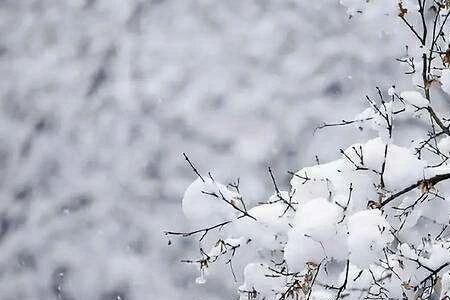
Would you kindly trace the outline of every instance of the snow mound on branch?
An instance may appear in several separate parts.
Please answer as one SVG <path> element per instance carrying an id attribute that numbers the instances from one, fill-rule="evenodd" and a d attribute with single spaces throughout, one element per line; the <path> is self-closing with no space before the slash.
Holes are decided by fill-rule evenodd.
<path id="1" fill-rule="evenodd" d="M 311 300 L 330 300 L 334 299 L 334 294 L 328 291 L 324 290 L 319 290 L 321 291 L 312 291 L 310 297 Z"/>
<path id="2" fill-rule="evenodd" d="M 297 172 L 292 178 L 290 182 L 293 190 L 295 190 L 294 199 L 298 202 L 306 202 L 316 198 L 324 198 L 328 197 L 330 190 L 330 185 L 338 181 L 341 177 L 337 176 L 338 170 L 344 169 L 344 164 L 343 160 L 335 160 L 337 161 L 304 168 Z"/>
<path id="3" fill-rule="evenodd" d="M 439 141 L 438 146 L 439 150 L 443 153 L 445 154 L 449 154 L 450 152 L 450 137 L 445 137 Z"/>
<path id="4" fill-rule="evenodd" d="M 450 95 L 450 69 L 446 69 L 442 71 L 441 78 L 440 80 L 442 85 L 442 90 L 446 93 Z"/>
<path id="5" fill-rule="evenodd" d="M 351 263 L 349 263 L 348 279 L 347 284 L 347 289 L 366 289 L 370 286 L 373 279 L 369 271 L 359 268 L 355 265 Z M 345 269 L 341 274 L 340 279 L 340 283 L 344 282 L 345 278 Z"/>
<path id="6" fill-rule="evenodd" d="M 288 233 L 288 242 L 285 249 L 285 258 L 291 268 L 298 271 L 304 269 L 306 262 L 318 264 L 324 259 L 331 260 L 329 259 L 343 260 L 347 256 L 347 252 L 345 242 L 345 235 L 342 227 L 338 223 L 343 218 L 339 207 L 323 198 L 319 198 L 308 202 L 299 208 L 295 216 L 293 229 Z"/>
<path id="7" fill-rule="evenodd" d="M 424 98 L 420 92 L 414 91 L 403 91 L 400 96 L 406 101 L 417 108 L 421 108 L 428 107 L 430 103 L 429 102 L 426 98 Z"/>
<path id="8" fill-rule="evenodd" d="M 292 189 L 296 191 L 293 196 L 294 200 L 299 203 L 305 203 L 317 198 L 327 198 L 331 196 L 333 200 L 343 206 L 347 206 L 350 184 L 353 188 L 353 193 L 348 205 L 350 211 L 365 209 L 369 201 L 375 201 L 378 196 L 376 188 L 372 183 L 381 181 L 381 174 L 385 160 L 385 170 L 383 174 L 383 181 L 387 190 L 394 191 L 414 183 L 423 178 L 426 162 L 417 158 L 409 149 L 392 144 L 387 144 L 380 138 L 375 138 L 363 144 L 355 144 L 343 151 L 342 158 L 330 163 L 303 168 L 294 175 L 291 181 Z M 387 145 L 386 162 L 384 154 Z"/>
<path id="9" fill-rule="evenodd" d="M 235 199 L 239 196 L 236 192 L 231 191 L 224 185 L 215 181 L 208 177 L 204 176 L 202 178 L 197 178 L 187 189 L 182 200 L 182 208 L 185 216 L 198 226 L 209 226 L 234 219 L 236 212 L 228 202 L 237 204 Z"/>
<path id="10" fill-rule="evenodd" d="M 445 274 L 450 269 L 444 265 L 450 262 L 449 242 L 438 242 L 428 238 L 423 238 L 418 242 L 421 246 L 415 246 L 404 243 L 398 246 L 398 255 L 388 255 L 389 263 L 396 275 L 390 281 L 385 287 L 389 289 L 391 298 L 397 299 L 402 298 L 400 287 L 409 299 L 413 299 L 414 295 L 412 287 L 418 286 L 426 278 L 431 275 L 429 270 L 435 270 L 441 267 L 444 274 L 442 277 L 442 294 L 444 294 L 449 290 L 446 281 Z M 426 267 L 418 267 L 419 264 Z M 445 299 L 441 297 L 440 299 Z"/>
<path id="11" fill-rule="evenodd" d="M 441 294 L 439 299 L 446 299 L 450 298 L 450 273 L 446 273 L 442 276 L 441 281 Z"/>
<path id="12" fill-rule="evenodd" d="M 273 230 L 277 232 L 287 232 L 289 227 L 288 223 L 289 221 L 288 216 L 290 216 L 290 210 L 286 210 L 286 204 L 280 201 L 280 202 L 264 204 L 255 207 L 249 210 L 249 214 L 255 217 L 261 224 L 265 224 Z M 285 197 L 286 200 L 290 198 Z"/>
<path id="13" fill-rule="evenodd" d="M 240 236 L 241 235 L 251 240 L 254 245 L 258 248 L 269 249 L 282 249 L 287 238 L 287 233 L 290 228 L 289 223 L 293 217 L 291 209 L 286 209 L 286 205 L 282 202 L 272 203 L 262 204 L 253 208 L 248 211 L 249 215 L 253 216 L 256 220 L 256 221 L 247 217 L 236 220 L 232 231 Z"/>
<path id="14" fill-rule="evenodd" d="M 383 250 L 393 239 L 389 232 L 389 225 L 382 215 L 380 210 L 374 209 L 372 210 L 367 210 L 356 213 L 349 218 L 348 227 L 349 232 L 348 243 L 350 254 L 350 261 L 355 265 L 362 269 L 367 268 L 373 263 L 377 262 L 384 255 Z"/>
<path id="15" fill-rule="evenodd" d="M 425 258 L 423 259 L 423 263 L 432 269 L 436 269 L 445 264 L 450 262 L 450 252 L 449 250 L 450 242 L 446 241 L 446 242 L 431 243 L 433 242 L 431 240 L 425 239 L 424 243 L 426 246 L 425 250 L 427 254 Z M 447 269 L 450 269 L 448 266 Z"/>
<path id="16" fill-rule="evenodd" d="M 397 189 L 416 182 L 423 177 L 423 171 L 426 166 L 426 162 L 417 158 L 408 148 L 398 146 L 394 144 L 389 144 L 386 159 L 386 163 L 384 176 L 384 180 L 387 188 L 392 189 Z M 384 149 L 386 145 L 380 137 L 369 141 L 362 146 L 365 164 L 368 168 L 381 172 L 384 159 Z M 355 160 L 356 156 L 352 146 L 345 152 Z"/>
<path id="17" fill-rule="evenodd" d="M 283 276 L 269 276 L 274 274 L 271 272 L 267 265 L 260 263 L 250 263 L 245 267 L 244 272 L 244 276 L 245 280 L 243 285 L 238 288 L 241 293 L 241 299 L 256 299 L 249 297 L 249 293 L 256 292 L 263 297 L 268 297 L 263 299 L 271 299 L 275 297 L 277 291 L 281 291 L 285 284 Z"/>

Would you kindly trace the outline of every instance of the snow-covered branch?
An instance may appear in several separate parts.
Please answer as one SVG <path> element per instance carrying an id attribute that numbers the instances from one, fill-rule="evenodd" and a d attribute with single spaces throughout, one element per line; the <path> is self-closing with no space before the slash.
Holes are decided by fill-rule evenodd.
<path id="1" fill-rule="evenodd" d="M 326 133 L 328 127 L 352 126 L 375 133 L 374 137 L 365 142 L 351 145 L 346 149 L 329 149 L 341 155 L 337 160 L 291 172 L 291 191 L 281 191 L 272 169 L 268 169 L 274 193 L 268 200 L 248 209 L 239 189 L 232 189 L 199 172 L 192 162 L 184 155 L 198 179 L 187 189 L 183 198 L 183 209 L 186 216 L 202 229 L 186 232 L 165 232 L 169 235 L 193 236 L 200 233 L 201 259 L 190 261 L 200 263 L 201 276 L 219 256 L 229 252 L 228 247 L 217 252 L 217 245 L 228 245 L 234 251 L 226 263 L 237 258 L 244 266 L 244 278 L 239 290 L 242 299 L 449 299 L 450 291 L 450 185 L 446 182 L 450 177 L 450 125 L 447 99 L 450 94 L 450 52 L 448 44 L 448 19 L 450 9 L 448 1 L 418 1 L 389 0 L 379 1 L 345 0 L 349 15 L 379 22 L 384 20 L 411 33 L 411 39 L 398 41 L 400 47 L 407 45 L 405 56 L 397 60 L 407 65 L 407 74 L 412 77 L 412 88 L 398 91 L 394 84 L 387 90 L 377 87 L 375 97 L 368 95 L 364 99 L 370 107 L 353 118 L 335 122 L 325 123 L 317 128 Z M 408 142 L 398 142 L 398 128 L 407 125 Z M 209 252 L 202 249 L 209 243 L 213 245 Z"/>

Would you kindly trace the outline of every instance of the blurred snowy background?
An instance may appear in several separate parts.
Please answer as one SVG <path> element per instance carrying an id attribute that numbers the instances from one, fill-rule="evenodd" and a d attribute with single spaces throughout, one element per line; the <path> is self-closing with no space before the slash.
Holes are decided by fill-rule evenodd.
<path id="1" fill-rule="evenodd" d="M 374 85 L 389 86 L 401 71 L 393 59 L 399 51 L 389 37 L 356 18 L 349 20 L 337 1 L 282 0 L 278 1 L 254 0 L 0 0 L 0 298 L 5 300 L 94 299 L 104 300 L 169 299 L 234 299 L 232 276 L 226 281 L 212 278 L 209 286 L 195 286 L 196 269 L 179 261 L 196 255 L 189 241 L 173 240 L 169 247 L 162 230 L 189 228 L 179 209 L 183 191 L 195 177 L 180 154 L 185 151 L 203 172 L 210 171 L 223 183 L 240 177 L 242 191 L 251 202 L 265 201 L 273 190 L 266 169 L 269 164 L 274 168 L 281 187 L 287 188 L 288 172 L 314 162 L 316 153 L 322 162 L 338 156 L 338 148 L 360 139 L 355 130 L 333 129 L 313 135 L 315 127 L 326 121 L 336 121 L 354 116 L 364 105 L 363 94 L 373 92 Z"/>

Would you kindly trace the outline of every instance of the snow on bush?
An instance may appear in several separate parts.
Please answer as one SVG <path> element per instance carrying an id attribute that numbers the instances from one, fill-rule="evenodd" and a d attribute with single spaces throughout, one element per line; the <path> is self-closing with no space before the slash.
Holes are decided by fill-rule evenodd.
<path id="1" fill-rule="evenodd" d="M 383 251 L 386 247 L 393 239 L 389 232 L 389 225 L 382 215 L 381 211 L 377 209 L 359 211 L 349 218 L 348 227 L 348 238 L 349 260 L 350 262 L 361 269 L 368 269 L 371 264 L 376 264 L 379 260 L 383 258 Z"/>
<path id="2" fill-rule="evenodd" d="M 416 108 L 421 108 L 426 107 L 430 104 L 428 100 L 423 97 L 422 94 L 416 91 L 405 91 L 400 94 L 400 95 L 404 100 Z"/>
<path id="3" fill-rule="evenodd" d="M 345 149 L 339 149 L 340 157 L 333 161 L 304 168 L 292 174 L 291 191 L 280 191 L 273 172 L 268 168 L 275 193 L 269 200 L 247 209 L 238 185 L 232 184 L 227 187 L 216 182 L 210 174 L 208 180 L 190 163 L 198 178 L 188 189 L 183 199 L 183 209 L 193 221 L 206 218 L 198 230 L 190 232 L 167 232 L 168 235 L 192 236 L 200 233 L 200 258 L 191 262 L 198 263 L 202 276 L 221 257 L 229 264 L 234 278 L 238 280 L 232 264 L 233 260 L 244 261 L 243 282 L 238 290 L 242 299 L 445 299 L 449 292 L 450 252 L 450 188 L 446 180 L 450 179 L 449 151 L 450 123 L 445 107 L 450 59 L 446 40 L 450 10 L 448 2 L 418 0 L 416 5 L 410 1 L 341 1 L 351 14 L 376 15 L 387 20 L 397 19 L 411 34 L 411 40 L 407 40 L 409 52 L 398 60 L 406 65 L 414 87 L 398 92 L 393 86 L 386 91 L 378 88 L 375 96 L 366 96 L 369 108 L 351 120 L 325 125 L 320 128 L 356 124 L 358 128 L 370 128 L 376 135 L 366 142 L 354 144 Z M 397 127 L 406 122 L 411 128 L 408 142 L 398 142 Z M 205 248 L 211 240 L 222 245 L 221 251 L 208 254 Z M 226 206 L 234 213 L 227 216 Z M 233 239 L 231 243 L 225 242 L 228 237 Z"/>
<path id="4" fill-rule="evenodd" d="M 440 79 L 442 86 L 442 90 L 446 93 L 450 95 L 450 70 L 448 69 L 443 69 L 441 75 L 441 79 Z M 446 54 L 447 56 L 447 53 Z"/>
<path id="5" fill-rule="evenodd" d="M 233 207 L 238 205 L 235 199 L 238 195 L 227 189 L 224 185 L 215 182 L 212 178 L 206 177 L 200 177 L 188 187 L 183 198 L 183 213 L 192 221 L 200 225 L 213 225 L 224 221 L 233 219 L 235 212 L 229 209 L 229 205 Z"/>
<path id="6" fill-rule="evenodd" d="M 343 231 L 343 226 L 339 226 L 339 223 L 342 218 L 342 213 L 340 208 L 336 205 L 323 198 L 317 198 L 299 207 L 292 222 L 293 227 L 288 234 L 289 237 L 285 249 L 284 256 L 291 270 L 301 271 L 307 263 L 320 264 L 324 259 L 335 260 L 340 260 L 345 259 L 345 250 L 347 246 L 345 243 L 345 235 Z M 317 215 L 317 211 L 322 212 Z"/>
<path id="7" fill-rule="evenodd" d="M 200 289 L 186 278 L 192 278 L 189 265 L 180 267 L 177 257 L 190 257 L 197 243 L 181 242 L 183 247 L 169 248 L 160 235 L 162 228 L 182 226 L 186 221 L 174 207 L 193 177 L 178 154 L 184 149 L 194 158 L 214 163 L 216 177 L 228 180 L 239 173 L 247 201 L 263 202 L 272 185 L 265 185 L 265 162 L 270 160 L 278 171 L 293 163 L 312 161 L 315 153 L 325 161 L 329 152 L 318 153 L 316 144 L 355 141 L 354 136 L 319 139 L 304 143 L 300 137 L 309 138 L 324 109 L 335 114 L 359 110 L 361 106 L 346 100 L 358 97 L 362 86 L 371 87 L 375 80 L 394 78 L 398 68 L 387 63 L 388 44 L 392 46 L 392 39 L 371 38 L 377 34 L 342 17 L 342 9 L 334 2 L 326 6 L 318 1 L 202 0 L 187 1 L 97 0 L 56 1 L 52 0 L 25 1 L 5 0 L 0 4 L 0 68 L 5 75 L 0 82 L 0 165 L 1 211 L 0 299 L 148 299 L 200 299 L 223 299 L 229 292 L 230 280 L 217 280 Z M 241 224 L 259 231 L 272 230 L 267 240 L 280 244 L 282 230 L 264 223 L 261 216 L 257 222 L 248 218 L 238 219 Z M 270 206 L 281 214 L 285 208 L 278 202 Z M 236 261 L 236 276 L 241 273 Z"/>

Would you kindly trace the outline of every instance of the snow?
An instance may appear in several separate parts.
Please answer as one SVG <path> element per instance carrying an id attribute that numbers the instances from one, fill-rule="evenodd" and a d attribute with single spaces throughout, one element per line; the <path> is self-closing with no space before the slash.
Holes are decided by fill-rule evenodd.
<path id="1" fill-rule="evenodd" d="M 420 92 L 414 91 L 403 91 L 400 95 L 402 98 L 410 104 L 417 108 L 421 108 L 428 107 L 430 103 L 429 102 L 426 98 L 424 98 Z"/>
<path id="2" fill-rule="evenodd" d="M 204 215 L 191 211 L 192 221 L 188 226 L 179 203 L 195 176 L 179 153 L 186 151 L 205 173 L 210 170 L 225 183 L 241 177 L 242 193 L 253 204 L 248 208 L 260 218 L 254 237 L 266 237 L 277 254 L 286 241 L 293 211 L 289 209 L 284 218 L 273 218 L 268 214 L 284 210 L 280 204 L 267 205 L 262 211 L 252 206 L 266 200 L 274 188 L 267 183 L 266 168 L 268 161 L 279 171 L 280 186 L 289 179 L 286 171 L 312 164 L 316 153 L 322 162 L 333 160 L 339 154 L 336 150 L 366 138 L 367 133 L 311 133 L 319 123 L 354 115 L 363 108 L 360 98 L 378 84 L 389 86 L 401 71 L 391 59 L 398 50 L 395 37 L 379 35 L 370 24 L 354 18 L 349 22 L 342 9 L 333 4 L 316 1 L 280 1 L 267 3 L 259 1 L 51 1 L 7 1 L 0 11 L 0 68 L 4 75 L 1 81 L 0 130 L 1 250 L 0 261 L 1 273 L 0 298 L 21 299 L 109 299 L 113 298 L 132 299 L 214 299 L 231 298 L 234 289 L 228 266 L 217 272 L 207 272 L 200 281 L 209 276 L 208 284 L 199 288 L 192 281 L 196 268 L 178 261 L 198 255 L 193 249 L 197 244 L 170 239 L 173 246 L 169 247 L 162 231 L 204 224 Z M 364 208 L 375 189 L 363 177 L 348 210 Z M 349 181 L 334 176 L 336 202 L 346 203 Z M 220 202 L 218 211 L 206 204 L 214 216 L 221 220 L 235 215 L 221 210 Z M 315 197 L 302 197 L 302 202 L 329 196 L 326 182 Z M 196 205 L 207 198 L 191 198 Z M 51 288 L 59 282 L 61 292 Z M 250 246 L 255 256 L 262 254 Z M 317 290 L 312 297 L 324 294 Z M 236 266 L 237 276 L 243 270 Z"/>
<path id="3" fill-rule="evenodd" d="M 273 277 L 266 276 L 273 274 L 264 263 L 250 263 L 245 267 L 244 272 L 244 276 L 245 280 L 243 285 L 239 287 L 239 291 L 251 291 L 255 290 L 261 295 L 268 297 L 274 297 L 277 292 L 281 291 L 284 285 L 283 278 L 275 276 Z M 248 295 L 244 293 L 241 294 L 241 299 L 248 299 Z M 257 299 L 263 299 L 262 297 Z"/>
<path id="4" fill-rule="evenodd" d="M 428 42 L 418 43 L 410 38 L 401 39 L 408 47 L 403 57 L 408 62 L 419 62 L 408 66 L 413 69 L 412 83 L 377 89 L 377 95 L 366 97 L 369 107 L 350 121 L 325 125 L 319 129 L 355 124 L 360 131 L 370 128 L 374 130 L 365 140 L 339 149 L 333 158 L 324 162 L 317 159 L 314 165 L 302 168 L 293 174 L 290 191 L 280 191 L 272 177 L 276 192 L 267 201 L 257 202 L 249 210 L 254 218 L 243 217 L 233 221 L 228 228 L 215 236 L 221 238 L 228 236 L 240 240 L 239 245 L 246 253 L 237 259 L 244 267 L 244 284 L 240 287 L 241 299 L 276 299 L 284 291 L 294 298 L 335 299 L 342 297 L 361 299 L 379 295 L 383 298 L 396 299 L 430 298 L 432 293 L 446 295 L 448 291 L 448 273 L 450 269 L 449 203 L 450 187 L 445 182 L 450 173 L 448 161 L 448 114 L 441 108 L 447 105 L 446 95 L 437 93 L 436 80 L 420 79 L 421 59 Z M 397 35 L 396 27 L 388 28 L 399 20 L 398 15 L 405 16 L 414 25 L 426 19 L 418 16 L 418 7 L 410 1 L 357 1 L 348 0 L 340 2 L 347 7 L 351 18 L 359 18 L 367 23 L 376 22 L 375 28 L 388 35 Z M 430 78 L 441 78 L 442 90 L 446 89 L 446 75 L 446 62 L 437 60 L 437 67 L 422 71 Z M 427 97 L 413 89 L 422 86 Z M 427 98 L 433 98 L 433 111 L 431 103 Z M 446 18 L 443 12 L 437 18 Z M 434 285 L 427 289 L 428 281 Z M 200 242 L 200 247 L 208 244 Z"/>
<path id="5" fill-rule="evenodd" d="M 386 159 L 386 164 L 384 178 L 386 186 L 390 189 L 395 189 L 416 182 L 423 177 L 424 170 L 427 165 L 426 162 L 417 158 L 410 149 L 393 144 L 389 144 Z M 381 172 L 382 165 L 384 160 L 384 149 L 386 144 L 379 138 L 368 141 L 363 147 L 363 151 L 365 158 L 365 164 L 367 167 Z M 346 152 L 350 156 L 356 159 L 355 154 L 351 152 L 352 147 L 346 150 Z"/>
<path id="6" fill-rule="evenodd" d="M 237 212 L 233 210 L 232 205 L 240 206 L 240 205 L 237 199 L 240 195 L 227 189 L 227 187 L 213 180 L 206 175 L 198 178 L 186 189 L 182 201 L 182 206 L 185 216 L 190 219 L 192 223 L 198 225 L 206 227 L 211 226 L 234 219 Z"/>
<path id="7" fill-rule="evenodd" d="M 326 291 L 322 291 L 323 290 L 319 291 L 313 291 L 311 294 L 310 299 L 315 300 L 332 300 L 334 295 L 331 293 Z"/>
<path id="8" fill-rule="evenodd" d="M 450 70 L 448 69 L 444 69 L 441 74 L 441 76 L 440 80 L 442 85 L 441 86 L 442 90 L 448 94 L 450 94 Z"/>
<path id="9" fill-rule="evenodd" d="M 287 238 L 287 233 L 289 229 L 289 225 L 292 218 L 292 211 L 286 211 L 285 205 L 281 202 L 274 203 L 262 204 L 252 208 L 248 211 L 250 215 L 256 218 L 256 221 L 248 218 L 243 218 L 235 222 L 233 231 L 251 240 L 253 245 L 258 249 L 283 249 L 283 244 Z"/>
<path id="10" fill-rule="evenodd" d="M 371 18 L 376 16 L 381 17 L 391 14 L 396 14 L 398 7 L 398 2 L 402 1 L 390 0 L 371 1 L 361 0 L 340 0 L 341 4 L 347 7 L 347 13 L 350 15 L 354 15 L 358 13 L 361 13 L 365 15 L 369 15 Z"/>
<path id="11" fill-rule="evenodd" d="M 377 180 L 373 171 L 380 173 L 384 162 L 385 161 L 385 171 L 383 175 L 383 180 L 387 189 L 393 191 L 403 188 L 406 185 L 415 183 L 423 177 L 426 166 L 426 162 L 417 158 L 410 149 L 392 144 L 388 144 L 388 150 L 386 153 L 386 161 L 384 159 L 384 151 L 387 144 L 380 138 L 376 138 L 370 140 L 363 144 L 355 144 L 348 147 L 340 159 L 327 163 L 301 169 L 292 178 L 291 182 L 292 188 L 295 192 L 293 199 L 300 203 L 306 202 L 318 197 L 326 197 L 333 196 L 335 200 L 343 206 L 348 198 L 349 189 L 350 183 L 360 188 L 354 190 L 353 196 L 349 204 L 351 208 L 360 209 L 367 206 L 367 203 L 377 197 L 377 193 L 372 183 Z M 360 161 L 359 154 L 362 154 L 363 160 L 363 165 Z M 364 169 L 358 171 L 357 166 Z"/>
<path id="12" fill-rule="evenodd" d="M 441 279 L 441 290 L 440 299 L 444 299 L 450 297 L 450 273 L 444 273 Z"/>
<path id="13" fill-rule="evenodd" d="M 448 154 L 450 154 L 450 137 L 448 137 L 446 136 L 439 141 L 438 146 L 439 150 L 443 153 Z"/>
<path id="14" fill-rule="evenodd" d="M 428 267 L 432 269 L 436 269 L 445 264 L 450 262 L 450 254 L 449 249 L 450 243 L 448 242 L 444 242 L 432 243 L 428 241 L 429 245 L 428 246 L 427 252 L 427 257 L 423 258 L 423 263 L 427 265 Z M 446 270 L 450 270 L 450 266 L 446 268 Z"/>
<path id="15" fill-rule="evenodd" d="M 383 216 L 380 210 L 374 209 L 372 210 L 367 210 L 356 213 L 349 218 L 348 229 L 349 233 L 348 242 L 348 246 L 350 254 L 349 258 L 351 263 L 362 269 L 366 268 L 375 263 L 384 256 L 383 250 L 393 239 L 390 233 L 389 225 Z"/>
<path id="16" fill-rule="evenodd" d="M 388 94 L 389 96 L 393 96 L 396 92 L 396 90 L 394 86 L 390 87 L 388 90 Z"/>
<path id="17" fill-rule="evenodd" d="M 294 221 L 293 228 L 289 233 L 288 242 L 285 248 L 285 258 L 289 265 L 294 270 L 299 271 L 303 269 L 307 263 L 311 263 L 320 264 L 324 259 L 329 260 L 333 259 L 340 260 L 345 259 L 347 252 L 342 228 L 338 223 L 342 218 L 340 208 L 327 200 L 322 198 L 317 198 L 301 206 L 295 216 Z"/>

